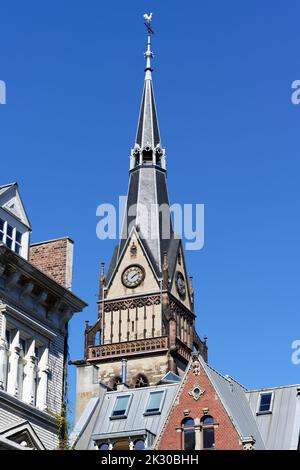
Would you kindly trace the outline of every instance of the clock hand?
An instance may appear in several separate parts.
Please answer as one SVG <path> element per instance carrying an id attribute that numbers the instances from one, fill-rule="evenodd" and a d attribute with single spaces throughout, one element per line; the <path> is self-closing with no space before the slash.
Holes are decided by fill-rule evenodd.
<path id="1" fill-rule="evenodd" d="M 138 275 L 138 273 L 129 273 L 128 276 L 128 280 L 131 282 L 135 280 Z"/>

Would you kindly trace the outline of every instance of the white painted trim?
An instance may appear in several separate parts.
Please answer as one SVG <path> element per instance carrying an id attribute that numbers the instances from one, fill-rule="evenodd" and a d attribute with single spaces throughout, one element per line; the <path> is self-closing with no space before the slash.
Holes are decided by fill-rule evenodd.
<path id="1" fill-rule="evenodd" d="M 6 314 L 10 315 L 17 320 L 31 328 L 36 332 L 38 332 L 42 335 L 47 337 L 48 339 L 52 340 L 56 338 L 57 334 L 50 330 L 50 329 L 43 325 L 39 322 L 33 319 L 29 318 L 29 316 L 23 313 L 9 305 L 5 304 L 4 305 L 0 305 L 0 311 L 2 314 Z"/>

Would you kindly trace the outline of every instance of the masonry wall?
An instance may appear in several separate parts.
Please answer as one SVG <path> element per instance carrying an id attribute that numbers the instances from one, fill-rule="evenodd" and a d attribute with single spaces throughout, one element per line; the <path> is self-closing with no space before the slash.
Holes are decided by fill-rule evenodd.
<path id="1" fill-rule="evenodd" d="M 70 238 L 66 237 L 60 239 L 48 241 L 31 245 L 29 252 L 29 261 L 39 269 L 49 276 L 53 278 L 55 281 L 70 290 L 72 283 L 73 257 L 73 252 L 74 246 L 73 242 Z"/>

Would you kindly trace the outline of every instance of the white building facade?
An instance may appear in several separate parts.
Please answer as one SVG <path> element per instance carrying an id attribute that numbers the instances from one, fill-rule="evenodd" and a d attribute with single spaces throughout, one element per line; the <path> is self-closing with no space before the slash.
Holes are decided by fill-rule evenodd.
<path id="1" fill-rule="evenodd" d="M 29 244 L 31 228 L 19 192 L 17 183 L 0 187 L 0 449 L 18 448 L 23 449 L 56 449 L 59 445 L 57 423 L 61 414 L 64 394 L 68 327 L 68 322 L 74 313 L 82 310 L 87 305 L 62 285 L 28 261 L 30 252 Z M 59 261 L 49 259 L 48 263 Z"/>

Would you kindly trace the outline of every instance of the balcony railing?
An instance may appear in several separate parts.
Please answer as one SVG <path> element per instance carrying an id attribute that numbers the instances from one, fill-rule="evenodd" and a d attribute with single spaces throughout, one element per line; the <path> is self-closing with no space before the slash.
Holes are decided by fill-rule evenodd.
<path id="1" fill-rule="evenodd" d="M 87 360 L 98 360 L 105 359 L 108 357 L 126 355 L 133 355 L 142 354 L 146 352 L 151 351 L 167 350 L 169 346 L 168 336 L 162 336 L 160 337 L 143 339 L 124 342 L 112 344 L 101 345 L 97 346 L 91 346 L 87 348 Z"/>
<path id="2" fill-rule="evenodd" d="M 177 338 L 176 339 L 176 344 L 175 342 L 177 353 L 178 354 L 182 357 L 188 361 L 189 361 L 191 354 L 191 350 L 187 345 Z"/>

